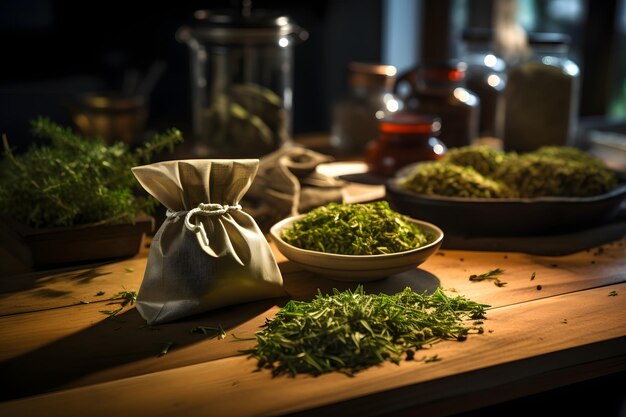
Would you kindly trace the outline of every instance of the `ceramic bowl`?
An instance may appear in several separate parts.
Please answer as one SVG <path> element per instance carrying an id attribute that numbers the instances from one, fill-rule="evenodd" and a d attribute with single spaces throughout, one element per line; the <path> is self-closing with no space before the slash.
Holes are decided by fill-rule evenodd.
<path id="1" fill-rule="evenodd" d="M 330 278 L 342 281 L 361 282 L 371 281 L 384 278 L 388 276 L 415 268 L 436 252 L 441 245 L 444 235 L 442 230 L 433 224 L 409 218 L 411 222 L 416 224 L 424 231 L 434 236 L 431 242 L 419 248 L 391 254 L 369 255 L 348 255 L 327 253 L 302 249 L 286 243 L 282 238 L 282 232 L 305 215 L 300 215 L 287 218 L 274 225 L 270 231 L 271 237 L 279 251 L 289 260 L 299 265 L 306 270 L 326 276 Z"/>

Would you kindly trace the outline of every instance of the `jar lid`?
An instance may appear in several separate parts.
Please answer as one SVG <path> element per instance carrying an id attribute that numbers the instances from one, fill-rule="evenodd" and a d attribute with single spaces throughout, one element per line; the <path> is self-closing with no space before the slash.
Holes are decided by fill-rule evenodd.
<path id="1" fill-rule="evenodd" d="M 569 35 L 561 33 L 532 32 L 527 34 L 528 43 L 531 45 L 567 45 L 570 43 L 571 39 Z"/>
<path id="2" fill-rule="evenodd" d="M 182 26 L 177 32 L 177 39 L 182 42 L 188 42 L 192 40 L 214 44 L 227 44 L 274 43 L 283 38 L 298 42 L 308 39 L 308 32 L 297 25 L 288 16 L 276 16 L 263 11 L 258 11 L 248 14 L 236 14 L 230 11 L 197 10 L 193 16 L 193 20 L 190 24 Z"/>
<path id="3" fill-rule="evenodd" d="M 348 83 L 353 86 L 360 87 L 391 87 L 393 83 L 393 78 L 396 74 L 397 70 L 395 66 L 391 65 L 372 64 L 359 62 L 351 62 L 348 66 Z"/>
<path id="4" fill-rule="evenodd" d="M 379 124 L 379 130 L 381 133 L 398 134 L 438 134 L 441 128 L 441 122 L 439 118 L 431 115 L 424 114 L 402 113 L 397 113 L 383 119 Z"/>

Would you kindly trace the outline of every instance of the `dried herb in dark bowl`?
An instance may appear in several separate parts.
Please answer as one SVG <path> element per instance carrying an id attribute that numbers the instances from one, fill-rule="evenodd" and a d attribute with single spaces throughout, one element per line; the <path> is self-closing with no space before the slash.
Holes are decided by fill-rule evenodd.
<path id="1" fill-rule="evenodd" d="M 601 195 L 610 191 L 618 186 L 617 177 L 600 160 L 578 149 L 569 147 L 544 147 L 532 152 L 522 154 L 506 153 L 480 146 L 472 146 L 454 149 L 441 161 L 419 164 L 399 174 L 398 185 L 404 189 L 420 194 L 451 197 L 492 198 L 584 197 Z"/>

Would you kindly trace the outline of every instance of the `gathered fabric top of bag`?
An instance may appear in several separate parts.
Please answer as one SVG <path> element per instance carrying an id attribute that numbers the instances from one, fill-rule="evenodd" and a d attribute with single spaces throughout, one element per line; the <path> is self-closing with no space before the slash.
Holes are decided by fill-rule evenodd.
<path id="1" fill-rule="evenodd" d="M 202 204 L 217 204 L 233 206 L 237 205 L 243 196 L 248 190 L 257 172 L 259 160 L 253 159 L 225 160 L 208 159 L 188 160 L 167 161 L 133 168 L 139 182 L 145 189 L 168 209 L 175 212 L 192 210 Z"/>

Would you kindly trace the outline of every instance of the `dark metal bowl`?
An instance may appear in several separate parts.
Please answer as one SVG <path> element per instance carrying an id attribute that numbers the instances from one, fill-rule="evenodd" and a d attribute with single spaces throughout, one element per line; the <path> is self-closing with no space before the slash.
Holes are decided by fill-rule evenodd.
<path id="1" fill-rule="evenodd" d="M 622 182 L 615 188 L 607 193 L 590 197 L 552 197 L 530 198 L 471 198 L 438 196 L 419 194 L 402 188 L 397 184 L 409 167 L 399 172 L 397 177 L 386 181 L 386 196 L 396 210 L 411 217 L 428 221 L 438 225 L 447 233 L 480 236 L 499 236 L 544 235 L 575 231 L 604 224 L 615 218 L 620 209 L 620 205 L 626 196 L 626 182 Z"/>

